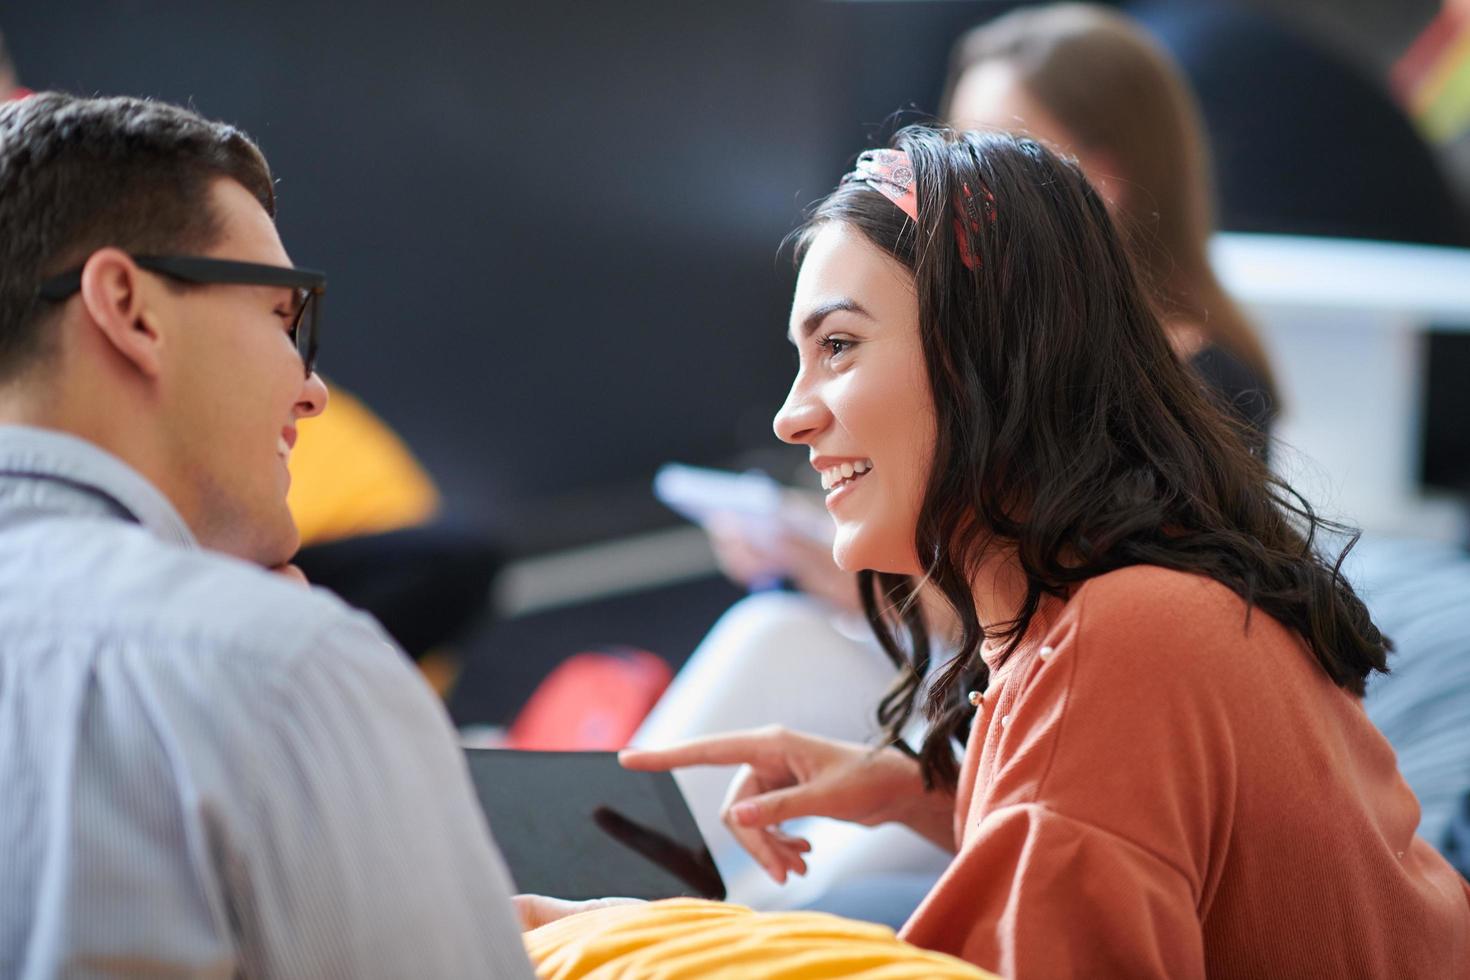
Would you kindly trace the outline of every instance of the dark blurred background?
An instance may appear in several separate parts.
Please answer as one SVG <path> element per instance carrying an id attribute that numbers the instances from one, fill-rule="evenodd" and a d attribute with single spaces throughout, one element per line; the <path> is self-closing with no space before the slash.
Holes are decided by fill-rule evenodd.
<path id="1" fill-rule="evenodd" d="M 0 23 L 27 86 L 156 96 L 235 123 L 257 138 L 279 176 L 280 228 L 295 260 L 331 273 L 323 367 L 329 377 L 359 394 L 403 435 L 438 480 L 455 515 L 496 532 L 516 555 L 629 532 L 668 521 L 647 492 L 650 473 L 668 458 L 722 466 L 772 443 L 770 419 L 789 381 L 790 360 L 782 335 L 793 275 L 776 248 L 805 205 L 825 191 L 890 112 L 915 100 L 932 109 L 950 36 L 980 17 L 985 4 L 830 4 L 794 2 L 468 3 L 459 0 L 351 5 L 312 0 L 182 4 L 83 0 L 7 8 Z"/>
<path id="2" fill-rule="evenodd" d="M 739 468 L 759 464 L 786 478 L 805 457 L 783 452 L 769 430 L 795 363 L 783 336 L 793 274 L 777 246 L 809 203 L 830 188 L 856 153 L 891 131 L 896 110 L 918 119 L 937 108 L 950 41 L 965 28 L 1016 4 L 987 2 L 751 0 L 734 3 L 628 0 L 615 3 L 422 1 L 347 5 L 316 0 L 181 4 L 124 0 L 7 4 L 0 22 L 23 83 L 32 88 L 159 97 L 238 124 L 258 140 L 279 176 L 280 228 L 295 261 L 330 272 L 322 366 L 329 378 L 358 394 L 403 436 L 442 487 L 451 519 L 493 534 L 511 562 L 678 525 L 648 492 L 652 472 L 666 460 Z M 594 643 L 634 643 L 680 661 L 736 591 L 707 572 L 633 595 L 606 594 L 569 609 L 544 606 L 481 631 L 452 706 L 459 721 L 503 721 L 556 659 Z M 1297 3 L 1283 20 L 1370 84 L 1438 7 L 1430 1 L 1397 4 Z M 1260 217 L 1246 196 L 1224 187 L 1226 229 L 1337 233 L 1309 216 Z M 1375 236 L 1435 240 L 1440 233 L 1385 230 Z M 1310 160 L 1281 166 L 1314 183 Z M 1162 24 L 1180 5 L 1150 5 Z M 1236 148 L 1242 160 L 1261 154 L 1250 144 Z"/>

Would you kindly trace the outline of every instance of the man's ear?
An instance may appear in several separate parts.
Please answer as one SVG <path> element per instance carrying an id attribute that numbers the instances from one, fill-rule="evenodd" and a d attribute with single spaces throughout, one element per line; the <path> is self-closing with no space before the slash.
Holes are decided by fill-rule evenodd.
<path id="1" fill-rule="evenodd" d="M 149 282 L 127 253 L 117 248 L 108 247 L 96 251 L 86 260 L 81 277 L 81 298 L 91 324 L 118 354 L 147 377 L 157 377 L 161 369 L 163 337 L 156 324 L 157 310 L 148 301 L 158 293 L 155 285 Z"/>

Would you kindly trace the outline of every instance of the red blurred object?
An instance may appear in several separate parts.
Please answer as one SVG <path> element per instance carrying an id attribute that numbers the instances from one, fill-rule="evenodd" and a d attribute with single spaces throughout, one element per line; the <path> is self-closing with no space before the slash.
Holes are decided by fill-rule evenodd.
<path id="1" fill-rule="evenodd" d="M 582 653 L 572 656 L 552 671 L 534 692 L 508 731 L 506 748 L 532 750 L 616 750 L 624 747 L 672 680 L 673 672 L 664 660 L 649 652 L 626 647 L 607 651 Z"/>

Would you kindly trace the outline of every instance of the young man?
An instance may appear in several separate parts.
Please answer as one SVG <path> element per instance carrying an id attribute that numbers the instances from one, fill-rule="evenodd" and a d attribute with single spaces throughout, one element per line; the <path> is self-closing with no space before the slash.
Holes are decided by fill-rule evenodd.
<path id="1" fill-rule="evenodd" d="M 451 728 L 434 696 L 373 621 L 291 578 L 297 533 L 286 507 L 287 463 L 299 422 L 323 410 L 327 392 L 312 369 L 320 275 L 292 268 L 273 223 L 272 177 L 259 151 L 242 133 L 167 104 L 44 93 L 0 106 L 0 787 L 0 976 L 104 975 L 529 977 L 505 870 L 476 802 Z"/>

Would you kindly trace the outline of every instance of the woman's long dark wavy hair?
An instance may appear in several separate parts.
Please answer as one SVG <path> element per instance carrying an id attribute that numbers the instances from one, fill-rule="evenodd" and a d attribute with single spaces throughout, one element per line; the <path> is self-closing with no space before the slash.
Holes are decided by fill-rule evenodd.
<path id="1" fill-rule="evenodd" d="M 955 744 L 967 735 L 974 712 L 958 697 L 961 685 L 983 689 L 989 680 L 978 650 L 982 641 L 1001 642 L 1002 659 L 1022 640 L 1044 596 L 1064 596 L 1076 583 L 1123 567 L 1147 563 L 1212 578 L 1301 635 L 1334 683 L 1359 695 L 1372 671 L 1386 671 L 1387 642 L 1340 571 L 1346 548 L 1331 561 L 1319 551 L 1321 533 L 1347 531 L 1318 517 L 1307 502 L 1248 451 L 1246 433 L 1216 405 L 1172 352 L 1103 204 L 1076 166 L 1026 138 L 911 126 L 896 133 L 891 145 L 909 153 L 918 193 L 918 222 L 864 183 L 848 182 L 817 204 L 795 236 L 798 265 L 816 232 L 829 222 L 846 222 L 908 269 L 915 279 L 922 344 L 937 425 L 934 453 L 915 533 L 922 578 L 863 571 L 858 584 L 876 638 L 901 671 L 877 713 L 889 743 L 907 748 L 901 736 L 921 699 L 931 726 L 917 754 L 927 785 L 954 786 L 957 775 Z M 1025 599 L 1013 621 L 980 624 L 971 589 L 983 562 L 999 549 L 1013 550 L 1026 579 Z M 959 624 L 958 654 L 926 684 L 932 655 L 917 593 L 922 583 L 942 594 Z M 974 225 L 955 222 L 955 203 L 967 192 L 994 197 L 994 218 Z M 980 265 L 972 271 L 960 259 L 958 234 L 966 234 Z"/>

